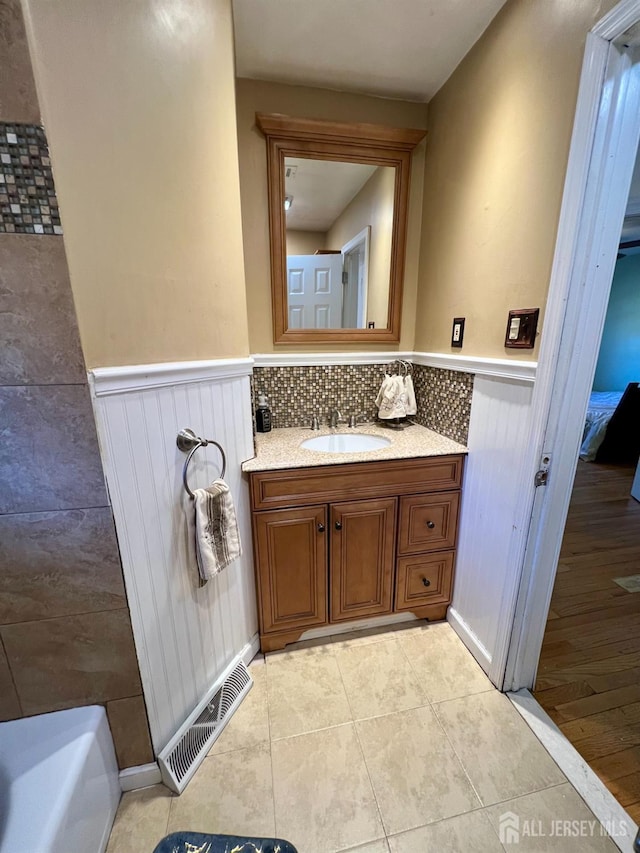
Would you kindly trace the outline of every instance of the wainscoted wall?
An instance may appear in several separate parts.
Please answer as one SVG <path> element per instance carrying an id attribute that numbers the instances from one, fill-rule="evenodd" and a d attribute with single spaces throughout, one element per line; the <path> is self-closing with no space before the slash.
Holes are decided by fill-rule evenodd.
<path id="1" fill-rule="evenodd" d="M 525 490 L 533 490 L 533 481 L 526 479 L 531 466 L 529 441 L 534 381 L 475 375 L 468 442 L 469 453 L 464 476 L 454 592 L 449 618 L 480 663 L 496 683 L 501 683 L 509 634 L 524 551 L 529 520 L 522 497 Z"/>
<path id="2" fill-rule="evenodd" d="M 337 407 L 345 419 L 353 413 L 371 420 L 376 417 L 377 409 L 374 402 L 384 375 L 389 368 L 389 360 L 370 363 L 316 364 L 255 367 L 252 382 L 254 411 L 259 393 L 266 393 L 269 398 L 274 428 L 306 426 L 314 413 L 326 422 L 329 412 Z M 412 368 L 418 409 L 415 421 L 425 426 L 464 444 L 468 433 L 474 374 L 414 364 Z"/>
<path id="3" fill-rule="evenodd" d="M 104 480 L 70 286 L 64 245 L 61 235 L 45 137 L 40 121 L 19 0 L 0 3 L 0 229 L 0 337 L 3 347 L 0 369 L 0 608 L 0 721 L 92 703 L 106 705 L 121 768 L 151 761 L 149 733 L 113 521 Z"/>
<path id="4" fill-rule="evenodd" d="M 153 365 L 144 368 L 98 369 L 94 372 L 95 407 L 104 462 L 118 532 L 127 591 L 154 747 L 160 751 L 230 662 L 242 654 L 250 658 L 257 649 L 257 623 L 248 488 L 241 474 L 240 463 L 253 455 L 249 377 L 251 361 L 246 359 L 235 362 L 210 362 L 197 364 Z M 183 487 L 182 472 L 185 456 L 176 447 L 177 431 L 185 426 L 193 429 L 197 434 L 220 442 L 226 450 L 227 464 L 226 478 L 234 497 L 244 551 L 242 558 L 200 589 L 192 541 L 188 534 L 187 516 L 193 508 Z M 205 486 L 219 475 L 221 459 L 214 446 L 197 450 L 189 469 L 189 487 Z"/>

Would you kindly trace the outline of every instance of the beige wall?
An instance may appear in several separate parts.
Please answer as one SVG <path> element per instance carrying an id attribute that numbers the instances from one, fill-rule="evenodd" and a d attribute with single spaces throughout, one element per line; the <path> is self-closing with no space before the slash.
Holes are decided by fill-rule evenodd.
<path id="1" fill-rule="evenodd" d="M 453 316 L 466 316 L 463 355 L 536 359 L 538 350 L 505 350 L 503 344 L 509 308 L 545 307 L 586 33 L 613 2 L 602 4 L 596 0 L 511 0 L 429 105 L 429 131 L 425 166 L 416 350 L 449 352 Z"/>
<path id="2" fill-rule="evenodd" d="M 188 4 L 167 4 L 146 0 L 24 0 L 31 23 L 31 45 L 43 115 L 52 152 L 73 290 L 85 358 L 89 367 L 247 355 L 248 349 L 235 117 L 234 66 L 230 0 L 193 0 Z"/>
<path id="3" fill-rule="evenodd" d="M 309 231 L 304 231 L 292 229 L 286 230 L 286 251 L 287 255 L 309 255 L 314 254 L 316 250 L 326 248 L 326 233 Z"/>
<path id="4" fill-rule="evenodd" d="M 388 307 L 395 184 L 395 169 L 388 167 L 380 167 L 373 174 L 333 224 L 327 233 L 327 248 L 340 248 L 365 228 L 370 225 L 369 266 L 366 322 L 374 321 L 376 328 L 388 328 Z"/>
<path id="5" fill-rule="evenodd" d="M 359 121 L 422 128 L 426 127 L 427 105 L 336 92 L 327 90 L 238 79 L 236 85 L 243 231 L 245 235 L 245 258 L 250 346 L 252 352 L 274 352 L 271 318 L 271 299 L 265 139 L 255 125 L 255 111 L 278 112 L 295 116 L 340 121 Z M 414 151 L 410 195 L 401 341 L 399 346 L 382 347 L 379 343 L 370 346 L 352 345 L 350 349 L 358 350 L 371 349 L 408 350 L 413 348 L 417 277 L 418 269 L 424 147 L 423 143 Z M 278 345 L 277 351 L 316 350 L 318 345 L 307 347 Z M 344 343 L 323 349 L 345 350 Z"/>
<path id="6" fill-rule="evenodd" d="M 113 518 L 108 500 L 71 291 L 63 236 L 50 234 L 2 233 L 0 237 L 0 342 L 0 417 L 6 450 L 0 458 L 0 722 L 99 702 L 106 708 L 120 768 L 150 763 L 153 757 Z M 1 0 L 0 11 L 0 122 L 40 126 L 41 122 L 20 0 Z M 18 203 L 23 178 L 17 174 L 10 201 Z M 45 146 L 45 139 L 26 136 L 24 125 L 16 132 Z M 40 208 L 37 195 L 31 200 Z"/>

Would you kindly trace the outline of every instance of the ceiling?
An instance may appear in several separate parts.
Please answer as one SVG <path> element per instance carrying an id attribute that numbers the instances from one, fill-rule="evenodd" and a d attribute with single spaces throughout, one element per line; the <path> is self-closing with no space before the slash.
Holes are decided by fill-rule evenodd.
<path id="1" fill-rule="evenodd" d="M 285 157 L 285 194 L 293 197 L 292 205 L 286 213 L 286 228 L 290 229 L 321 232 L 325 233 L 378 167 L 374 165 Z M 291 178 L 286 175 L 288 166 L 295 166 L 295 173 Z"/>
<path id="2" fill-rule="evenodd" d="M 437 92 L 504 4 L 505 0 L 321 0 L 233 0 L 237 76 L 426 102 Z"/>

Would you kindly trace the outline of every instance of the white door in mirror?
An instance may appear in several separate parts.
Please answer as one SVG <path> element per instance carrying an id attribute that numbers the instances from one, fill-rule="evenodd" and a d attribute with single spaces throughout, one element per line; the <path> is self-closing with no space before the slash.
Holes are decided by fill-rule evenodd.
<path id="1" fill-rule="evenodd" d="M 293 255 L 287 257 L 287 282 L 289 329 L 323 329 L 340 328 L 342 319 L 342 258 L 340 254 L 331 255 Z"/>
<path id="2" fill-rule="evenodd" d="M 314 451 L 334 453 L 366 452 L 380 449 L 391 444 L 391 440 L 384 437 L 357 433 L 339 433 L 307 439 L 301 443 L 301 448 Z"/>

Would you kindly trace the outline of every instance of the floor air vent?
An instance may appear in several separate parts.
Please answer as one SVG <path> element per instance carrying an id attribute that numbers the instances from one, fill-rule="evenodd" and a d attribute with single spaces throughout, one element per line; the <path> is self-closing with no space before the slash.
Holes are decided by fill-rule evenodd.
<path id="1" fill-rule="evenodd" d="M 182 792 L 215 741 L 253 684 L 252 680 L 244 663 L 240 662 L 232 665 L 194 710 L 158 756 L 158 760 L 163 781 L 169 788 L 177 793 Z"/>

